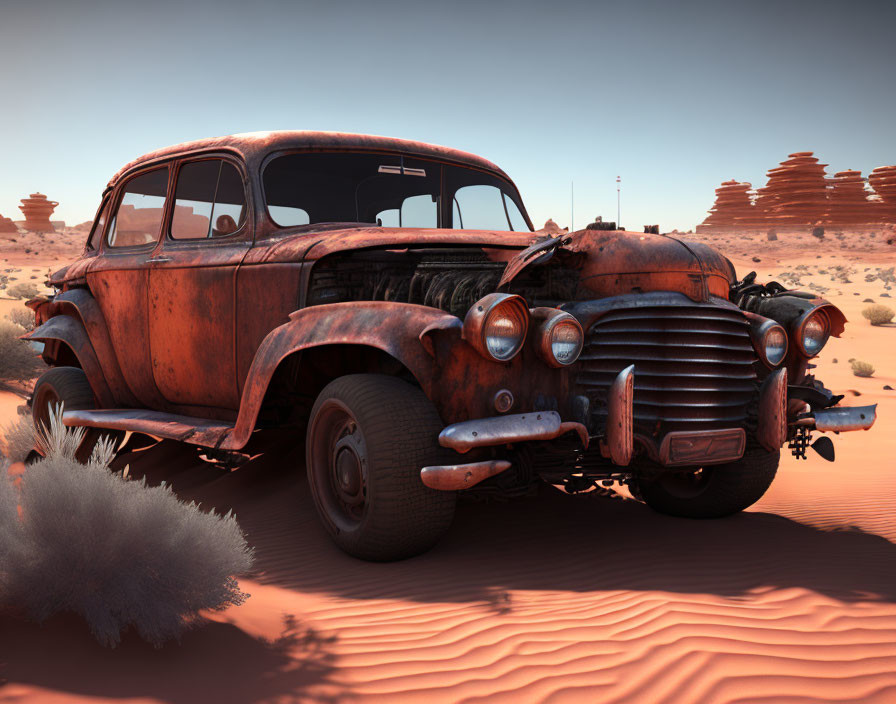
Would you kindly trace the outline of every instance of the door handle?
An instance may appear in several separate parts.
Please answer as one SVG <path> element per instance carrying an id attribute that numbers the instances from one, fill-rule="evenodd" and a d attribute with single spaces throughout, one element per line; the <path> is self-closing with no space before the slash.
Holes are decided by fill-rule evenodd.
<path id="1" fill-rule="evenodd" d="M 158 258 L 153 258 L 145 260 L 145 263 L 159 263 L 170 262 L 172 258 L 162 257 L 156 257 Z"/>

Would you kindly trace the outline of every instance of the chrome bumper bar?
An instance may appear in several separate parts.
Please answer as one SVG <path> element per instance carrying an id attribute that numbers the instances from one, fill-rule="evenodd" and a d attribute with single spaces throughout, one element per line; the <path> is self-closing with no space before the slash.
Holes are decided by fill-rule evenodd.
<path id="1" fill-rule="evenodd" d="M 836 407 L 815 411 L 798 418 L 795 424 L 808 427 L 823 432 L 842 432 L 862 430 L 868 430 L 874 423 L 876 419 L 876 410 L 877 404 L 867 406 L 857 407 Z"/>
<path id="2" fill-rule="evenodd" d="M 551 440 L 572 431 L 578 434 L 585 448 L 588 446 L 588 432 L 583 424 L 576 422 L 564 422 L 556 411 L 541 411 L 519 414 L 507 415 L 461 422 L 445 427 L 439 435 L 439 445 L 463 453 L 475 448 L 538 440 Z"/>
<path id="3" fill-rule="evenodd" d="M 436 466 L 426 466 L 421 471 L 421 480 L 427 487 L 438 490 L 447 491 L 462 490 L 473 486 L 510 468 L 511 462 L 504 460 L 491 460 L 480 462 L 456 465 Z"/>

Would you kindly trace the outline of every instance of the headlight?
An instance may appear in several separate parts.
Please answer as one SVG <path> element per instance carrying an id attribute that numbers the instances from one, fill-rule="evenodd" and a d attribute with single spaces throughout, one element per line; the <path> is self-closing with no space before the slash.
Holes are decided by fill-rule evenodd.
<path id="1" fill-rule="evenodd" d="M 463 328 L 463 337 L 486 358 L 498 361 L 507 361 L 513 358 L 520 350 L 526 338 L 529 317 L 528 308 L 523 298 L 515 294 L 492 293 L 479 300 L 468 312 L 465 318 Z"/>
<path id="2" fill-rule="evenodd" d="M 563 367 L 574 363 L 578 358 L 583 346 L 584 336 L 582 328 L 577 319 L 568 313 L 555 310 L 549 313 L 542 321 L 539 328 L 538 352 L 542 359 L 553 367 Z"/>
<path id="3" fill-rule="evenodd" d="M 754 314 L 748 313 L 747 316 L 750 322 L 752 339 L 754 348 L 765 365 L 771 368 L 778 366 L 784 359 L 788 350 L 788 338 L 785 328 L 773 320 Z"/>
<path id="4" fill-rule="evenodd" d="M 795 337 L 800 350 L 805 356 L 810 358 L 815 356 L 819 353 L 826 343 L 830 334 L 830 321 L 824 310 L 816 309 L 806 313 L 802 318 L 797 321 L 796 333 Z"/>
<path id="5" fill-rule="evenodd" d="M 775 323 L 767 327 L 762 340 L 762 344 L 765 358 L 768 364 L 773 367 L 781 363 L 786 355 L 788 347 L 788 339 L 785 329 L 780 325 Z"/>

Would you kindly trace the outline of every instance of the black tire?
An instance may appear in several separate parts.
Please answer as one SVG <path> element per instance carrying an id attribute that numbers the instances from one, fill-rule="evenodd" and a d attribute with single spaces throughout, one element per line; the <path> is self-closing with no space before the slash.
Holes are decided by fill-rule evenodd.
<path id="1" fill-rule="evenodd" d="M 770 452 L 757 448 L 747 451 L 741 459 L 734 462 L 711 466 L 690 472 L 665 471 L 651 480 L 636 480 L 630 488 L 632 495 L 641 500 L 658 512 L 674 516 L 690 518 L 718 518 L 738 513 L 758 501 L 772 484 L 779 464 L 780 451 Z"/>
<path id="2" fill-rule="evenodd" d="M 312 408 L 306 439 L 306 463 L 310 487 L 321 520 L 335 543 L 348 554 L 370 561 L 388 561 L 406 558 L 429 550 L 448 529 L 453 518 L 456 500 L 455 493 L 433 490 L 423 484 L 419 474 L 423 466 L 445 462 L 445 453 L 436 442 L 442 423 L 433 405 L 419 389 L 397 378 L 372 374 L 342 376 L 325 387 Z"/>
<path id="3" fill-rule="evenodd" d="M 42 374 L 35 385 L 32 397 L 32 415 L 35 426 L 39 431 L 43 427 L 49 428 L 50 412 L 61 403 L 65 410 L 87 410 L 96 408 L 94 396 L 86 375 L 82 369 L 74 367 L 54 367 Z M 120 431 L 102 430 L 87 427 L 82 441 L 76 452 L 75 458 L 82 463 L 88 460 L 98 440 L 105 435 L 113 437 L 118 443 L 124 434 Z"/>

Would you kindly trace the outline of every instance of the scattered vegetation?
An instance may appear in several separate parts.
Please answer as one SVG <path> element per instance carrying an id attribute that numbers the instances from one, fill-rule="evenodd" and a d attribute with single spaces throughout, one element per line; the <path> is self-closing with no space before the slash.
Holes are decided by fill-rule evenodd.
<path id="1" fill-rule="evenodd" d="M 11 310 L 6 317 L 12 322 L 21 327 L 26 331 L 30 331 L 34 329 L 35 325 L 35 318 L 33 310 L 23 307 L 18 307 Z"/>
<path id="2" fill-rule="evenodd" d="M 860 377 L 870 377 L 874 374 L 875 370 L 874 366 L 870 363 L 858 360 L 853 360 L 850 362 L 853 375 Z"/>
<path id="3" fill-rule="evenodd" d="M 37 376 L 44 366 L 29 342 L 17 339 L 26 332 L 22 327 L 10 321 L 0 319 L 0 387 L 7 386 L 12 383 L 20 383 L 29 381 Z"/>
<path id="4" fill-rule="evenodd" d="M 862 316 L 869 320 L 870 324 L 876 326 L 883 325 L 891 322 L 896 314 L 890 307 L 880 304 L 873 304 L 862 310 Z"/>
<path id="5" fill-rule="evenodd" d="M 87 465 L 78 463 L 73 456 L 83 437 L 83 429 L 67 429 L 61 424 L 61 410 L 51 418 L 51 426 L 37 435 L 44 457 L 27 468 L 18 487 L 13 486 L 6 471 L 0 472 L 0 606 L 17 607 L 39 621 L 59 612 L 75 612 L 83 617 L 100 643 L 114 648 L 124 630 L 133 627 L 142 638 L 158 646 L 200 621 L 199 611 L 241 604 L 248 596 L 240 590 L 235 576 L 249 571 L 254 557 L 234 516 L 202 512 L 195 503 L 182 503 L 166 485 L 154 487 L 108 471 L 115 447 L 111 441 L 100 441 Z"/>
<path id="6" fill-rule="evenodd" d="M 19 299 L 28 299 L 33 298 L 39 295 L 40 291 L 35 284 L 28 282 L 20 282 L 11 284 L 6 288 L 6 293 L 10 298 Z"/>
<path id="7" fill-rule="evenodd" d="M 16 420 L 0 428 L 2 435 L 2 454 L 12 462 L 24 462 L 35 446 L 36 435 L 31 415 L 19 415 Z"/>

